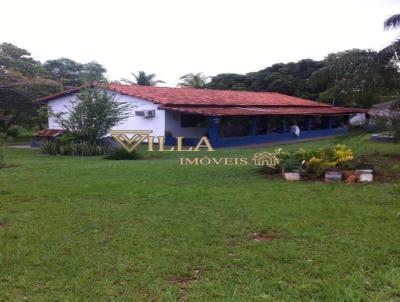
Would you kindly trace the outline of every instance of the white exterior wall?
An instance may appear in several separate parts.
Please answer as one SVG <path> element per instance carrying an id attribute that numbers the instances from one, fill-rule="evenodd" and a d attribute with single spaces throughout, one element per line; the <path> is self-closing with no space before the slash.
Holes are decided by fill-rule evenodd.
<path id="1" fill-rule="evenodd" d="M 159 106 L 149 101 L 125 95 L 117 94 L 115 99 L 120 102 L 125 102 L 132 105 L 132 116 L 127 119 L 118 125 L 114 126 L 111 130 L 151 130 L 154 132 L 150 135 L 157 136 L 165 136 L 165 111 L 157 109 Z M 68 112 L 68 107 L 76 96 L 74 95 L 68 95 L 47 102 L 49 107 L 53 113 Z M 133 111 L 139 111 L 142 110 L 155 110 L 155 117 L 151 118 L 147 118 L 140 116 L 135 116 Z M 49 117 L 49 129 L 61 129 L 53 117 Z"/>
<path id="2" fill-rule="evenodd" d="M 354 115 L 350 118 L 349 122 L 350 124 L 351 125 L 358 125 L 364 123 L 366 120 L 366 114 L 364 113 L 358 113 Z"/>
<path id="3" fill-rule="evenodd" d="M 68 108 L 65 106 L 69 106 L 71 101 L 74 97 L 75 96 L 69 95 L 68 95 L 49 101 L 48 104 L 49 111 L 53 113 L 68 112 Z M 61 127 L 56 121 L 54 117 L 50 115 L 48 119 L 49 130 L 50 129 L 61 129 Z"/>
<path id="4" fill-rule="evenodd" d="M 174 137 L 178 136 L 182 136 L 188 138 L 199 138 L 207 134 L 208 130 L 208 126 L 198 127 L 181 127 L 181 114 L 180 112 L 172 111 L 166 111 L 165 116 L 165 129 L 166 131 L 170 131 Z"/>

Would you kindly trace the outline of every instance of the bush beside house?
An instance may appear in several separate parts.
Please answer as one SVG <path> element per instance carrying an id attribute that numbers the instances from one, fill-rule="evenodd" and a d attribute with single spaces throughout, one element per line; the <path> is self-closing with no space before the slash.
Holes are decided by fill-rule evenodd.
<path id="1" fill-rule="evenodd" d="M 107 90 L 107 84 L 102 86 L 89 87 L 80 91 L 77 95 L 77 97 L 68 108 L 68 112 L 62 112 L 54 115 L 58 123 L 64 129 L 62 136 L 56 137 L 52 140 L 45 141 L 41 145 L 41 153 L 51 155 L 93 156 L 100 155 L 106 155 L 111 153 L 111 147 L 103 141 L 103 137 L 109 132 L 111 128 L 129 117 L 129 105 L 125 103 L 117 102 L 114 95 Z"/>

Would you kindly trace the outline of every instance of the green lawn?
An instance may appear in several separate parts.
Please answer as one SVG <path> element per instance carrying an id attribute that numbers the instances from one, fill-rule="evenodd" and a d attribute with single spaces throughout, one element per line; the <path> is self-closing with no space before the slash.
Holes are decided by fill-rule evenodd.
<path id="1" fill-rule="evenodd" d="M 0 170 L 0 301 L 400 301 L 400 185 L 398 181 L 368 185 L 357 184 L 308 182 L 289 183 L 279 179 L 269 179 L 253 166 L 180 166 L 178 159 L 181 154 L 155 154 L 153 158 L 135 161 L 111 161 L 98 158 L 47 157 L 35 151 L 7 148 L 6 162 L 17 166 Z M 364 137 L 354 137 L 283 146 L 293 148 L 345 143 L 357 154 L 389 153 L 400 154 L 400 146 L 370 142 Z M 207 156 L 251 156 L 256 152 L 273 148 L 219 150 Z M 276 239 L 269 241 L 253 241 L 252 236 L 256 231 L 271 235 Z M 384 169 L 400 169 L 396 165 Z"/>

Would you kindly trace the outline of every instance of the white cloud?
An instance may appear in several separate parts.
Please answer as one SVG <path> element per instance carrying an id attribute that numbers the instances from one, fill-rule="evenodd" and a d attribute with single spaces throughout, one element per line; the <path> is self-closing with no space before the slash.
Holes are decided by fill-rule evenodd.
<path id="1" fill-rule="evenodd" d="M 95 60 L 107 68 L 110 79 L 129 77 L 131 72 L 142 70 L 155 73 L 170 86 L 175 85 L 181 75 L 191 72 L 203 72 L 209 75 L 225 72 L 245 73 L 262 69 L 274 63 L 296 61 L 305 58 L 321 59 L 329 53 L 352 48 L 368 48 L 379 50 L 395 39 L 397 32 L 383 32 L 383 22 L 385 18 L 400 11 L 397 0 L 340 0 L 332 1 L 310 0 L 282 0 L 278 1 L 262 0 L 141 0 L 87 1 L 67 0 L 14 0 L 2 3 L 2 17 L 0 21 L 0 39 L 4 42 L 10 42 L 27 49 L 39 60 L 68 57 L 80 62 Z"/>

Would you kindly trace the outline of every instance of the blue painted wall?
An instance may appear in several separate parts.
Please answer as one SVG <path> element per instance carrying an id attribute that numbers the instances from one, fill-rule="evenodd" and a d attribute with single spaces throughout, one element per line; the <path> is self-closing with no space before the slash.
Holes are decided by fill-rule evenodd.
<path id="1" fill-rule="evenodd" d="M 265 135 L 251 136 L 242 137 L 224 138 L 214 137 L 216 136 L 210 136 L 209 139 L 212 146 L 217 148 L 222 147 L 228 147 L 250 145 L 255 144 L 270 143 L 275 142 L 288 141 L 293 140 L 293 141 L 310 138 L 314 138 L 330 136 L 337 135 L 345 135 L 348 131 L 348 127 L 342 127 L 340 128 L 335 128 L 318 130 L 302 131 L 298 137 L 291 133 L 281 133 Z M 194 138 L 184 138 L 184 146 L 194 146 L 198 143 L 198 139 Z M 176 145 L 176 138 L 172 137 L 166 137 L 166 145 Z"/>
<path id="2" fill-rule="evenodd" d="M 287 141 L 293 140 L 293 141 L 310 138 L 314 138 L 345 134 L 349 131 L 347 127 L 340 128 L 335 128 L 318 130 L 302 131 L 298 137 L 291 133 L 281 133 L 265 135 L 243 137 L 233 138 L 219 138 L 215 141 L 211 141 L 212 147 L 226 147 L 247 145 Z"/>

